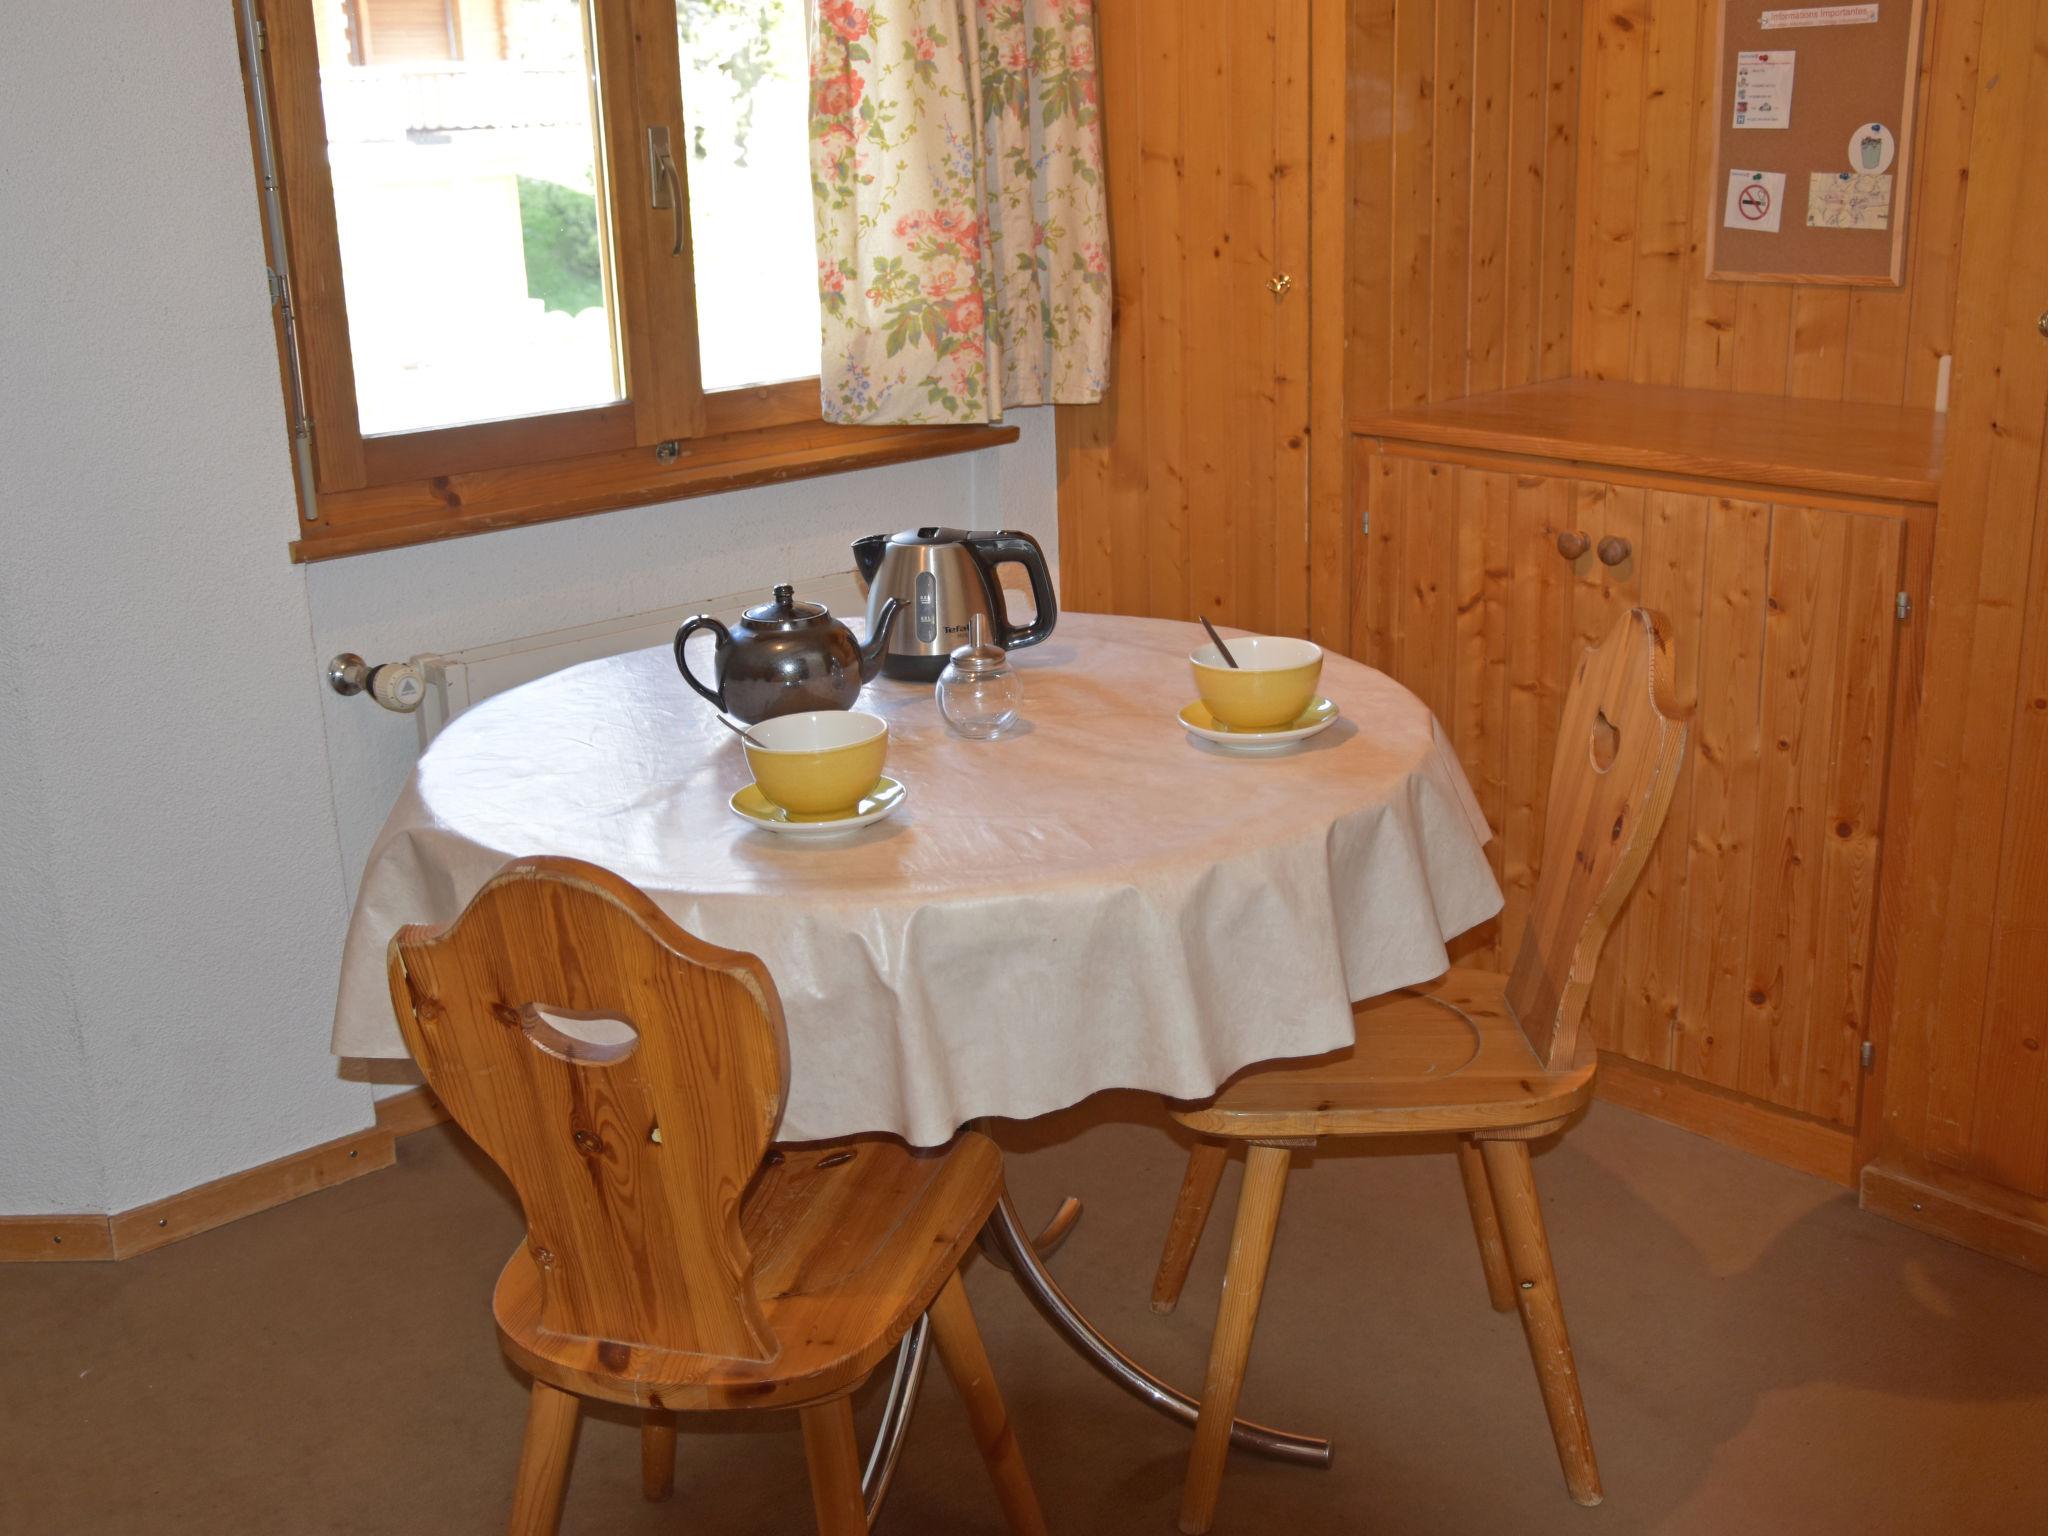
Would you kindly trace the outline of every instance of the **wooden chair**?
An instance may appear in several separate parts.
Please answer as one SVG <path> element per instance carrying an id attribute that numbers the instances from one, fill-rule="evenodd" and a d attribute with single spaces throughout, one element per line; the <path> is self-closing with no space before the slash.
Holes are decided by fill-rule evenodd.
<path id="1" fill-rule="evenodd" d="M 1038 1536 L 1045 1528 L 957 1270 L 1001 1193 L 1000 1154 L 984 1136 L 966 1132 L 944 1151 L 916 1152 L 886 1138 L 772 1151 L 786 1089 L 787 1051 L 779 998 L 761 961 L 695 940 L 617 875 L 573 860 L 538 858 L 508 864 L 446 929 L 402 928 L 389 945 L 389 980 L 400 1028 L 426 1079 L 459 1124 L 510 1178 L 528 1227 L 497 1283 L 493 1306 L 504 1350 L 533 1380 L 510 1526 L 515 1536 L 555 1531 L 582 1397 L 643 1409 L 643 1491 L 658 1499 L 672 1486 L 676 1410 L 787 1407 L 799 1411 L 819 1531 L 834 1536 L 867 1532 L 850 1394 L 927 1310 L 942 1359 L 962 1397 L 1011 1531 Z"/>
<path id="2" fill-rule="evenodd" d="M 1356 1046 L 1320 1057 L 1249 1068 L 1201 1106 L 1175 1111 L 1180 1122 L 1203 1136 L 1250 1143 L 1180 1518 L 1183 1532 L 1204 1533 L 1211 1523 L 1293 1150 L 1329 1137 L 1455 1133 L 1458 1162 L 1493 1307 L 1519 1307 L 1569 1492 L 1582 1505 L 1598 1503 L 1601 1489 L 1532 1174 L 1529 1141 L 1558 1129 L 1590 1098 L 1597 1053 L 1579 1025 L 1599 955 L 1615 915 L 1640 872 L 1668 810 L 1685 745 L 1685 713 L 1673 702 L 1665 621 L 1641 608 L 1624 615 L 1601 645 L 1585 652 L 1566 702 L 1552 769 L 1543 861 L 1524 934 L 1509 975 L 1455 967 L 1436 981 L 1355 1006 Z M 1153 1290 L 1154 1310 L 1170 1311 L 1177 1301 L 1227 1157 L 1227 1141 L 1204 1139 L 1190 1157 Z"/>

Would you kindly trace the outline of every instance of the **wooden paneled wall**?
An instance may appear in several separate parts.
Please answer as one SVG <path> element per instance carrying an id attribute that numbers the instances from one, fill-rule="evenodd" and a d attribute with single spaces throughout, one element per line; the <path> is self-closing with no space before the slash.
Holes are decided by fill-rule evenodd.
<path id="1" fill-rule="evenodd" d="M 1721 207 L 1713 187 L 1715 54 L 1719 0 L 1586 0 L 1583 59 L 1576 274 L 1571 371 L 1575 375 L 1818 398 L 1934 406 L 1939 357 L 1952 351 L 1960 247 L 1984 0 L 1930 0 L 1920 67 L 1920 126 L 1912 164 L 1906 281 L 1900 289 L 1871 289 L 1707 280 L 1703 274 L 1707 222 Z"/>
<path id="2" fill-rule="evenodd" d="M 2048 209 L 2034 184 L 2034 169 L 2048 153 L 2048 7 L 2031 0 L 1986 0 L 1969 225 L 1964 235 L 1955 396 L 1936 540 L 1926 662 L 1898 935 L 1894 1058 L 1887 1068 L 1881 1162 L 1916 1178 L 1964 1175 L 1967 1204 L 1945 1229 L 1975 1234 L 1990 1204 L 2023 1218 L 2030 1246 L 1995 1243 L 2048 1269 L 2048 478 L 2042 470 L 2048 419 L 2048 347 L 2035 328 L 2048 292 Z M 1917 1189 L 1895 1212 L 1910 1221 L 1935 1199 Z"/>
<path id="3" fill-rule="evenodd" d="M 1058 411 L 1062 590 L 1069 607 L 1190 619 L 1197 612 L 1252 629 L 1301 633 L 1308 611 L 1306 482 L 1308 457 L 1310 0 L 1191 0 L 1169 6 L 1105 0 L 1098 17 L 1116 323 L 1110 389 L 1103 404 Z"/>
<path id="4" fill-rule="evenodd" d="M 1453 398 L 1569 374 L 1576 196 L 1581 0 L 1353 0 L 1348 9 L 1348 357 L 1344 388 L 1350 413 Z"/>

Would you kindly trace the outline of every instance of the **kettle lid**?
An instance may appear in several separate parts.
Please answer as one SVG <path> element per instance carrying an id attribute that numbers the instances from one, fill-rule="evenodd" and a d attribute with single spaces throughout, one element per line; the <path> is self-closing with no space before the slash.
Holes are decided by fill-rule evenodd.
<path id="1" fill-rule="evenodd" d="M 829 610 L 821 604 L 796 600 L 792 585 L 780 584 L 774 588 L 772 601 L 745 610 L 742 617 L 749 626 L 757 629 L 772 628 L 789 629 L 809 625 L 829 617 Z"/>
<path id="2" fill-rule="evenodd" d="M 924 526 L 900 531 L 890 536 L 888 543 L 893 546 L 930 546 L 962 543 L 972 535 L 967 531 L 954 528 L 935 526 Z"/>

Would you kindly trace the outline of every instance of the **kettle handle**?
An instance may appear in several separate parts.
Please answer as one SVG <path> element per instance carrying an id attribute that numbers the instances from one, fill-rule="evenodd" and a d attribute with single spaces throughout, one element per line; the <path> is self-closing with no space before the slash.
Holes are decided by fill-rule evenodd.
<path id="1" fill-rule="evenodd" d="M 673 645 L 676 664 L 685 682 L 723 714 L 726 708 L 723 690 L 707 688 L 691 671 L 686 654 L 686 641 L 700 628 L 712 630 L 716 634 L 715 655 L 723 652 L 731 642 L 730 632 L 722 622 L 709 614 L 699 614 L 688 619 L 677 631 Z"/>
<path id="2" fill-rule="evenodd" d="M 996 642 L 1009 651 L 1036 644 L 1049 637 L 1058 616 L 1057 598 L 1043 554 L 1037 540 L 1027 533 L 1003 530 L 991 534 L 971 533 L 965 541 L 985 571 L 996 616 Z M 1023 564 L 1029 576 L 1035 612 L 1033 622 L 1027 626 L 1011 626 L 995 569 L 1004 563 Z"/>

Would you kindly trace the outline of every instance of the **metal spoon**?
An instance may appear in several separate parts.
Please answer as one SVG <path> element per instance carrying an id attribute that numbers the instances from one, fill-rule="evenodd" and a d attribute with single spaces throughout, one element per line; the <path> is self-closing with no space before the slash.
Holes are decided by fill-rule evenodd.
<path id="1" fill-rule="evenodd" d="M 1221 637 L 1205 615 L 1198 614 L 1199 620 L 1226 664 L 1233 669 L 1238 669 L 1239 665 Z"/>
<path id="2" fill-rule="evenodd" d="M 755 736 L 743 726 L 729 719 L 724 714 L 718 714 L 718 720 L 746 742 L 765 751 L 775 750 Z"/>

